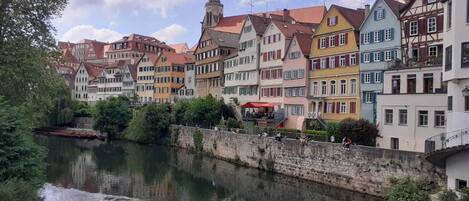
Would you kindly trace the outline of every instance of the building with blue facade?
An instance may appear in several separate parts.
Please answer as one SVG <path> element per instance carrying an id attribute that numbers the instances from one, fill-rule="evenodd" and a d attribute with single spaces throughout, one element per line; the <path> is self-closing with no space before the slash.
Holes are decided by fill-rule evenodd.
<path id="1" fill-rule="evenodd" d="M 360 73 L 361 113 L 361 117 L 372 122 L 376 122 L 376 95 L 383 92 L 383 73 L 388 67 L 391 62 L 401 58 L 401 26 L 399 18 L 399 11 L 405 5 L 394 0 L 377 0 L 369 11 L 365 19 L 360 28 Z"/>

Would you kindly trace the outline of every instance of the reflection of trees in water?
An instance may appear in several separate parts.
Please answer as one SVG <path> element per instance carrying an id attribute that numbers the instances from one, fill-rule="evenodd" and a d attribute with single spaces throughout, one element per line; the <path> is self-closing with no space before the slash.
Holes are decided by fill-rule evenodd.
<path id="1" fill-rule="evenodd" d="M 126 159 L 125 150 L 119 143 L 113 142 L 108 142 L 95 147 L 92 149 L 95 163 L 96 163 L 98 171 L 106 171 L 112 174 L 120 175 L 118 174 L 123 173 L 127 170 L 126 162 L 125 164 Z"/>

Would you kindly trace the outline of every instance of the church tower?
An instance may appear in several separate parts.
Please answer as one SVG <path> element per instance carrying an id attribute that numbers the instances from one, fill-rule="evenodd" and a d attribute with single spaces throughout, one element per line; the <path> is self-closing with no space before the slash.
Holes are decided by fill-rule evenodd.
<path id="1" fill-rule="evenodd" d="M 223 16 L 223 4 L 219 1 L 221 0 L 208 0 L 208 1 L 205 5 L 205 15 L 204 19 L 202 23 L 202 27 L 203 29 L 215 27 Z"/>

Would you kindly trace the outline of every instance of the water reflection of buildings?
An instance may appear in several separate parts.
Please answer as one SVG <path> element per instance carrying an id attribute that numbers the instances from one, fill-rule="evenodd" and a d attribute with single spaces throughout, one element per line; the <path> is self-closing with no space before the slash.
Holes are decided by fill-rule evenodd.
<path id="1" fill-rule="evenodd" d="M 124 171 L 117 173 L 113 173 L 103 170 L 98 170 L 95 162 L 91 154 L 86 152 L 78 156 L 75 161 L 71 166 L 72 184 L 70 187 L 90 192 L 114 195 L 120 195 L 152 201 L 155 200 L 173 201 L 186 200 L 190 199 L 180 199 L 176 190 L 172 183 L 172 178 L 171 174 L 165 174 L 161 180 L 157 181 L 146 182 L 142 173 L 128 171 Z"/>

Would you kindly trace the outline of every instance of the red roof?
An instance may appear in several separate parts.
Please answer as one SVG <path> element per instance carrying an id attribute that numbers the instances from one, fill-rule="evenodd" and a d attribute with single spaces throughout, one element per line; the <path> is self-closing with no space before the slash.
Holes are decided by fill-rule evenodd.
<path id="1" fill-rule="evenodd" d="M 243 26 L 246 15 L 238 15 L 240 16 L 235 16 L 225 17 L 221 18 L 219 22 L 216 27 L 212 28 L 213 30 L 222 32 L 235 33 L 239 34 Z"/>
<path id="2" fill-rule="evenodd" d="M 274 23 L 279 30 L 288 38 L 294 37 L 293 36 L 293 34 L 298 33 L 302 33 L 311 34 L 313 33 L 312 28 L 313 30 L 313 26 L 309 26 L 304 24 L 292 24 L 289 22 L 279 21 L 273 20 L 272 23 Z"/>
<path id="3" fill-rule="evenodd" d="M 178 44 L 172 44 L 168 46 L 173 47 L 171 48 L 175 49 L 176 53 L 187 53 L 185 52 L 189 51 L 189 47 L 188 47 L 187 43 L 180 43 Z"/>
<path id="4" fill-rule="evenodd" d="M 163 51 L 162 56 L 163 56 L 167 58 L 167 62 L 171 64 L 172 65 L 176 64 L 177 65 L 183 65 L 192 61 L 192 58 L 186 54 L 184 53 L 165 52 L 164 52 Z M 158 60 L 157 63 L 159 60 L 158 58 Z"/>
<path id="5" fill-rule="evenodd" d="M 249 103 L 242 104 L 241 107 L 244 108 L 274 108 L 274 105 L 270 103 L 260 102 L 247 102 Z"/>
<path id="6" fill-rule="evenodd" d="M 336 5 L 333 4 L 330 9 L 335 8 L 342 14 L 344 18 L 346 18 L 351 25 L 357 30 L 359 29 L 361 25 L 364 20 L 365 16 L 365 10 L 363 9 L 358 9 L 356 10 L 340 6 Z"/>

